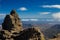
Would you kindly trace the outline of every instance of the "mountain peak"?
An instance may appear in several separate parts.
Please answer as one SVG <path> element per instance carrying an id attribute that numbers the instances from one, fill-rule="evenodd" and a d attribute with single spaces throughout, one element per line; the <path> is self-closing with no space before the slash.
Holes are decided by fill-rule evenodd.
<path id="1" fill-rule="evenodd" d="M 12 14 L 16 14 L 16 10 L 14 9 L 10 12 L 11 16 Z"/>

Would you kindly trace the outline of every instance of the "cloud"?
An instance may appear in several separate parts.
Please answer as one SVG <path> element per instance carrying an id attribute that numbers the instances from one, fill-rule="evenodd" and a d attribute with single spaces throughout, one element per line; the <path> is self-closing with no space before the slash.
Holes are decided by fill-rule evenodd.
<path id="1" fill-rule="evenodd" d="M 54 19 L 59 20 L 60 20 L 60 12 L 56 12 L 58 13 L 53 13 L 52 16 Z"/>
<path id="2" fill-rule="evenodd" d="M 29 19 L 21 19 L 21 21 L 29 21 Z"/>
<path id="3" fill-rule="evenodd" d="M 22 21 L 40 21 L 37 19 L 22 19 Z"/>
<path id="4" fill-rule="evenodd" d="M 40 12 L 40 14 L 45 14 L 43 15 L 50 14 L 50 12 L 49 12 Z"/>
<path id="5" fill-rule="evenodd" d="M 52 14 L 53 17 L 59 19 L 60 19 L 60 12 Z"/>
<path id="6" fill-rule="evenodd" d="M 38 21 L 38 19 L 29 19 L 32 21 Z"/>
<path id="7" fill-rule="evenodd" d="M 0 13 L 0 16 L 5 16 L 7 14 L 4 14 Z"/>
<path id="8" fill-rule="evenodd" d="M 29 10 L 25 7 L 20 7 L 19 10 L 24 11 Z"/>
<path id="9" fill-rule="evenodd" d="M 4 14 L 0 13 L 0 19 L 4 18 L 6 15 L 7 14 Z"/>
<path id="10" fill-rule="evenodd" d="M 51 22 L 56 20 L 53 19 L 47 19 L 49 18 L 45 19 L 36 19 L 38 18 L 34 19 L 30 18 L 32 19 L 21 19 L 21 21 L 51 21 Z"/>
<path id="11" fill-rule="evenodd" d="M 60 9 L 60 5 L 44 5 L 41 7 L 46 8 L 56 8 Z"/>

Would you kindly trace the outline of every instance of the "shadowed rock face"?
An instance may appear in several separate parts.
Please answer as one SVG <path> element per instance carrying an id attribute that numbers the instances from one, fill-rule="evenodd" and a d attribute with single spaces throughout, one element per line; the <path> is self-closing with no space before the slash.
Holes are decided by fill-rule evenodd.
<path id="1" fill-rule="evenodd" d="M 13 30 L 17 31 L 15 30 L 20 31 L 22 28 L 22 24 L 19 17 L 18 16 L 15 10 L 12 10 L 10 14 L 11 15 L 6 15 L 6 16 L 3 23 L 2 22 L 3 29 L 11 31 L 12 30 Z"/>
<path id="2" fill-rule="evenodd" d="M 34 27 L 34 28 L 23 29 L 22 24 L 19 17 L 18 16 L 15 10 L 13 10 L 11 12 L 10 15 L 6 15 L 5 19 L 4 19 L 4 22 L 2 23 L 2 28 L 4 29 L 1 31 L 1 34 L 2 34 L 1 37 L 0 37 L 2 40 L 45 40 L 43 34 L 41 33 L 40 28 L 36 28 Z M 23 29 L 23 30 L 22 29 Z M 4 38 L 4 39 L 3 39 Z"/>
<path id="3" fill-rule="evenodd" d="M 6 30 L 11 30 L 13 27 L 12 20 L 11 20 L 9 15 L 6 15 L 5 19 L 2 25 L 3 29 Z"/>
<path id="4" fill-rule="evenodd" d="M 22 24 L 19 17 L 18 16 L 15 10 L 12 10 L 10 13 L 10 15 L 6 15 L 6 16 L 3 23 L 2 24 L 2 28 L 4 33 L 2 33 L 5 38 L 8 39 L 6 38 L 11 38 L 12 35 L 15 36 L 13 35 L 18 36 L 12 33 L 17 33 L 18 34 L 22 29 Z"/>
<path id="5" fill-rule="evenodd" d="M 20 40 L 45 40 L 44 37 L 40 31 L 40 30 L 33 28 L 27 28 L 29 29 L 24 29 L 21 33 L 20 31 L 20 35 L 14 38 L 15 40 L 19 39 Z"/>

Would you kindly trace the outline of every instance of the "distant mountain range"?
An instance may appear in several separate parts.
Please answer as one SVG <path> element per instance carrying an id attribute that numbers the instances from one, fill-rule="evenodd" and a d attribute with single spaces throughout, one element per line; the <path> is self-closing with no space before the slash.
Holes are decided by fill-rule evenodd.
<path id="1" fill-rule="evenodd" d="M 54 38 L 52 37 L 56 35 L 59 33 L 60 33 L 60 24 L 57 24 L 49 28 L 44 31 L 45 35 L 46 36 L 50 38 Z"/>
<path id="2" fill-rule="evenodd" d="M 33 26 L 40 27 L 41 31 L 43 32 L 45 36 L 49 38 L 53 38 L 53 36 L 58 35 L 56 34 L 60 33 L 60 23 L 55 23 L 51 22 L 53 23 L 44 22 L 44 24 L 42 21 L 42 23 L 39 21 L 22 21 L 23 25 L 24 28 L 35 27 Z"/>

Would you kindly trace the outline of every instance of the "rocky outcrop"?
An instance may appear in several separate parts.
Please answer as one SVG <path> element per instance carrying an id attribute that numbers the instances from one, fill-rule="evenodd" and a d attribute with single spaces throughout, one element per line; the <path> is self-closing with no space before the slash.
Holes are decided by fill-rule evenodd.
<path id="1" fill-rule="evenodd" d="M 2 24 L 2 28 L 4 33 L 3 34 L 4 37 L 7 38 L 11 38 L 12 34 L 14 37 L 15 34 L 12 33 L 17 33 L 18 34 L 21 30 L 22 32 L 22 24 L 19 17 L 18 16 L 15 10 L 12 10 L 10 13 L 10 15 L 6 15 L 6 16 L 3 23 Z M 17 36 L 18 35 L 16 35 L 16 36 Z"/>
<path id="2" fill-rule="evenodd" d="M 14 38 L 15 40 L 19 39 L 20 40 L 45 40 L 44 37 L 44 36 L 41 32 L 39 28 L 27 28 L 29 29 L 24 29 L 21 33 L 20 31 L 20 35 Z"/>
<path id="3" fill-rule="evenodd" d="M 59 32 L 57 35 L 54 35 L 56 36 L 47 40 L 60 40 L 60 34 Z"/>
<path id="4" fill-rule="evenodd" d="M 10 32 L 15 31 L 17 32 L 22 30 L 22 24 L 19 17 L 18 16 L 15 10 L 12 10 L 10 14 L 11 15 L 6 15 L 6 16 L 3 23 L 2 24 L 3 29 L 5 30 L 12 31 Z"/>
<path id="5" fill-rule="evenodd" d="M 18 40 L 16 39 L 21 40 L 45 40 L 44 37 L 45 36 L 41 33 L 40 28 L 36 27 L 25 29 L 23 29 L 22 24 L 19 17 L 18 16 L 15 10 L 12 10 L 10 14 L 11 15 L 6 15 L 6 16 L 3 23 L 2 22 L 2 27 L 3 31 L 2 29 L 1 34 L 2 34 L 0 38 L 3 40 Z"/>

